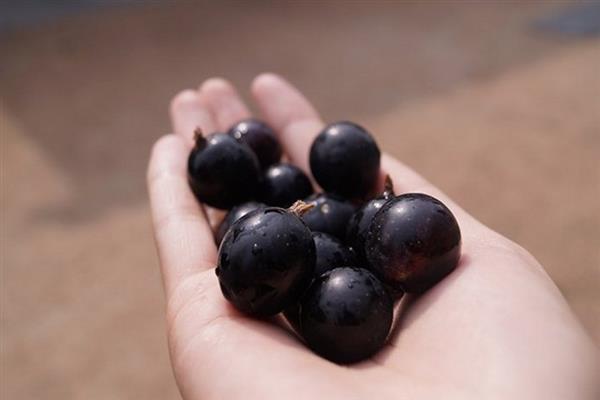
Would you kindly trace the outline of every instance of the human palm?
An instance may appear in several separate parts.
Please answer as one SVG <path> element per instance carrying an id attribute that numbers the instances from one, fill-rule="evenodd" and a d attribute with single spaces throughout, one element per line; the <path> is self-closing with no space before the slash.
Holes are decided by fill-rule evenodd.
<path id="1" fill-rule="evenodd" d="M 437 398 L 560 399 L 597 398 L 597 349 L 582 329 L 558 290 L 535 259 L 520 247 L 481 224 L 412 170 L 386 154 L 382 159 L 382 172 L 391 175 L 397 192 L 421 192 L 431 194 L 444 202 L 458 219 L 463 237 L 462 257 L 458 269 L 420 297 L 405 296 L 398 307 L 396 326 L 386 346 L 373 358 L 352 366 L 339 366 L 319 357 L 306 348 L 297 337 L 277 321 L 259 321 L 240 314 L 222 297 L 214 270 L 217 253 L 211 228 L 216 218 L 215 212 L 198 204 L 187 184 L 186 165 L 194 129 L 199 126 L 205 133 L 222 130 L 251 115 L 233 87 L 226 81 L 215 78 L 207 81 L 197 90 L 186 90 L 176 96 L 170 105 L 174 133 L 161 138 L 154 146 L 148 171 L 148 180 L 155 234 L 167 299 L 167 319 L 169 348 L 175 377 L 184 399 L 338 399 L 367 398 L 430 399 Z M 254 79 L 252 93 L 264 120 L 276 130 L 289 161 L 308 171 L 308 148 L 324 124 L 314 109 L 296 89 L 277 75 L 265 74 Z"/>

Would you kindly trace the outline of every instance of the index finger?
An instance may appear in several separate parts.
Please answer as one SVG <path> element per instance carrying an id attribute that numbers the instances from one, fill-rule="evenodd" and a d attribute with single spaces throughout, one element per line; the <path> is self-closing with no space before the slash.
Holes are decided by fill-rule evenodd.
<path id="1" fill-rule="evenodd" d="M 323 127 L 324 123 L 314 108 L 296 88 L 280 77 L 274 74 L 268 73 L 256 77 L 252 85 L 252 93 L 263 116 L 268 124 L 272 126 L 277 133 L 286 153 L 291 161 L 309 174 L 308 151 L 314 138 Z"/>

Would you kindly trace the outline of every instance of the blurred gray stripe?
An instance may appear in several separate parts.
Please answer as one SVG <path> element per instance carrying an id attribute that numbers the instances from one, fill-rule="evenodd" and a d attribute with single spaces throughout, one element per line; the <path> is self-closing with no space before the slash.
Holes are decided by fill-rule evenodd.
<path id="1" fill-rule="evenodd" d="M 0 30 L 4 30 L 14 28 L 19 28 L 32 26 L 36 24 L 58 19 L 67 16 L 95 10 L 102 7 L 111 7 L 137 4 L 141 5 L 151 3 L 151 1 L 135 0 L 31 0 L 0 0 Z"/>
<path id="2" fill-rule="evenodd" d="M 560 13 L 536 22 L 536 27 L 542 30 L 555 32 L 572 36 L 595 36 L 600 34 L 600 1 L 588 1 L 583 4 L 567 8 Z"/>

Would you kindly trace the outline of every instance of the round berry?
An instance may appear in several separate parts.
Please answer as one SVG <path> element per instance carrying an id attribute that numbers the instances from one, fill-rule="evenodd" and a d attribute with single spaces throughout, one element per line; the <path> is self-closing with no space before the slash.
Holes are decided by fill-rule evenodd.
<path id="1" fill-rule="evenodd" d="M 229 129 L 228 134 L 237 140 L 249 146 L 254 151 L 259 161 L 261 168 L 264 169 L 273 164 L 280 161 L 282 153 L 282 149 L 278 141 L 272 128 L 265 123 L 259 120 L 250 118 L 238 122 Z"/>
<path id="2" fill-rule="evenodd" d="M 342 241 L 344 238 L 347 224 L 355 209 L 353 204 L 330 194 L 321 193 L 312 195 L 305 200 L 307 203 L 314 204 L 315 207 L 311 209 L 301 217 L 311 230 L 326 233 L 336 237 Z"/>
<path id="3" fill-rule="evenodd" d="M 456 268 L 460 257 L 461 235 L 457 221 L 449 209 L 438 200 L 428 195 L 419 193 L 411 193 L 401 195 L 387 202 L 376 214 L 369 228 L 365 249 L 371 268 L 386 284 L 395 289 L 401 289 L 407 292 L 421 292 L 433 286 Z"/>
<path id="4" fill-rule="evenodd" d="M 351 246 L 360 260 L 364 265 L 368 265 L 364 247 L 369 227 L 375 215 L 387 201 L 394 197 L 393 185 L 389 176 L 386 179 L 386 184 L 383 193 L 375 199 L 369 201 L 356 211 L 349 220 L 346 232 L 346 243 Z"/>
<path id="5" fill-rule="evenodd" d="M 295 213 L 281 208 L 270 207 L 252 211 L 234 223 L 225 235 L 219 249 L 218 264 L 216 271 L 223 294 L 237 309 L 248 314 L 261 317 L 275 315 L 294 303 L 310 284 L 313 276 L 315 260 L 315 247 L 310 230 Z"/>
<path id="6" fill-rule="evenodd" d="M 271 166 L 266 170 L 262 180 L 260 197 L 263 202 L 271 206 L 284 207 L 290 207 L 294 202 L 305 198 L 313 193 L 313 189 L 310 180 L 302 170 L 295 166 L 287 163 L 279 163 Z"/>
<path id="7" fill-rule="evenodd" d="M 231 226 L 238 220 L 253 210 L 266 207 L 265 204 L 253 201 L 251 201 L 236 206 L 231 209 L 226 215 L 223 220 L 220 224 L 215 235 L 215 240 L 217 244 L 220 244 L 223 238 Z"/>
<path id="8" fill-rule="evenodd" d="M 381 283 L 371 272 L 361 268 L 342 267 L 328 271 L 315 280 L 302 298 L 300 306 L 300 318 L 301 334 L 311 349 L 318 354 L 336 363 L 346 364 L 360 361 L 372 356 L 383 346 L 391 328 L 393 317 L 393 302 Z"/>
<path id="9" fill-rule="evenodd" d="M 316 138 L 310 149 L 310 166 L 312 174 L 321 187 L 326 191 L 350 199 L 365 199 L 375 190 L 379 174 L 380 164 L 380 150 L 371 135 L 362 127 L 351 122 L 343 121 L 328 125 Z"/>
<path id="10" fill-rule="evenodd" d="M 259 183 L 260 171 L 257 159 L 253 152 L 246 146 L 239 143 L 230 136 L 222 133 L 214 133 L 205 138 L 198 130 L 196 137 L 196 143 L 188 158 L 188 181 L 193 192 L 199 201 L 215 208 L 228 209 L 236 205 L 249 200 L 255 196 Z"/>
<path id="11" fill-rule="evenodd" d="M 344 244 L 338 239 L 325 233 L 319 232 L 313 232 L 313 239 L 315 243 L 316 255 L 316 259 L 314 275 L 317 277 L 329 270 L 340 267 L 352 267 L 357 266 L 357 260 L 354 251 Z"/>

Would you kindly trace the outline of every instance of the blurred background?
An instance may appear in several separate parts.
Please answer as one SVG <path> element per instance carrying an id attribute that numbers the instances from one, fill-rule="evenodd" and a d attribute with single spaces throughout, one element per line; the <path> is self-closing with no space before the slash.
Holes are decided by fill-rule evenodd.
<path id="1" fill-rule="evenodd" d="M 261 71 L 274 71 L 287 77 L 313 101 L 328 122 L 342 118 L 355 120 L 374 132 L 381 147 L 415 168 L 485 223 L 529 249 L 547 269 L 592 337 L 600 341 L 600 2 L 345 1 L 321 2 L 297 1 L 84 1 L 4 0 L 0 4 L 1 239 L 1 397 L 5 399 L 178 399 L 168 360 L 163 319 L 163 299 L 149 217 L 144 178 L 149 149 L 156 138 L 170 130 L 166 106 L 176 92 L 216 75 L 231 79 L 247 98 L 250 80 Z"/>

